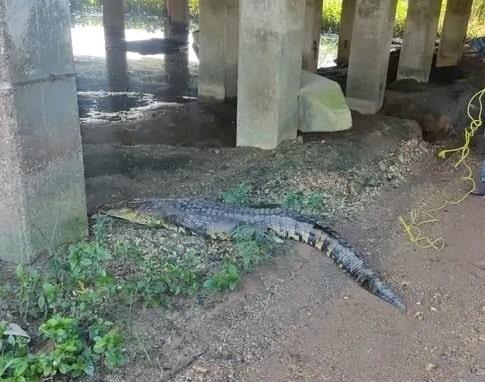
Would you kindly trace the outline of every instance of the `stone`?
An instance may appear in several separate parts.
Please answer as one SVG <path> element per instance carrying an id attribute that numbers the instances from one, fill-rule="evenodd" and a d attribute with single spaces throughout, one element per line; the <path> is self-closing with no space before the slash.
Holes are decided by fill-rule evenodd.
<path id="1" fill-rule="evenodd" d="M 302 71 L 301 89 L 299 94 L 300 112 L 300 119 L 299 130 L 303 132 L 323 132 L 342 131 L 352 128 L 352 120 L 351 113 L 339 84 L 336 82 L 315 74 L 306 71 Z"/>

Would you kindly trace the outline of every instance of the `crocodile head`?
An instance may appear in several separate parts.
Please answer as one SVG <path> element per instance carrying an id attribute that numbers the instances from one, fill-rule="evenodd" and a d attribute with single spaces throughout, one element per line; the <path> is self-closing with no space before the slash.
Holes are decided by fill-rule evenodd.
<path id="1" fill-rule="evenodd" d="M 105 210 L 101 212 L 102 214 L 116 218 L 133 223 L 139 224 L 147 227 L 172 229 L 176 226 L 173 222 L 173 217 L 176 212 L 176 203 L 172 200 L 160 200 L 162 199 L 152 200 L 148 199 L 146 200 L 136 200 L 125 203 L 125 206 Z"/>

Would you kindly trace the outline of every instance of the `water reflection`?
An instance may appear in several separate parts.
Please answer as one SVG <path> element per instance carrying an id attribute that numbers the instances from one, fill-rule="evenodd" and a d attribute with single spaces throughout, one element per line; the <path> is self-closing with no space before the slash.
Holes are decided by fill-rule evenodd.
<path id="1" fill-rule="evenodd" d="M 166 38 L 161 30 L 148 31 L 141 29 L 123 28 L 124 21 L 119 14 L 117 18 L 103 18 L 103 25 L 75 25 L 72 30 L 73 51 L 77 75 L 79 107 L 81 120 L 110 120 L 129 119 L 136 115 L 143 109 L 155 107 L 162 102 L 185 102 L 195 99 L 197 92 L 197 85 L 196 81 L 198 61 L 197 56 L 192 48 L 192 36 L 188 35 L 188 41 L 179 41 Z"/>

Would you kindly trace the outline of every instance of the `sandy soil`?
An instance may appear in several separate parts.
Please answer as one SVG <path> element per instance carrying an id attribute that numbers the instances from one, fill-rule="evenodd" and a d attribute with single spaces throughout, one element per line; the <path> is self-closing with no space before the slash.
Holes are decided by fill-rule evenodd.
<path id="1" fill-rule="evenodd" d="M 444 236 L 448 245 L 441 251 L 415 249 L 403 235 L 397 217 L 411 208 L 416 202 L 435 194 L 437 199 L 460 192 L 460 188 L 449 184 L 447 167 L 432 161 L 417 163 L 411 176 L 402 187 L 384 192 L 351 221 L 336 226 L 354 245 L 369 254 L 369 260 L 403 295 L 408 308 L 407 314 L 401 314 L 358 287 L 319 253 L 302 245 L 290 247 L 289 252 L 246 279 L 238 292 L 187 305 L 162 313 L 156 310 L 138 311 L 131 324 L 142 334 L 144 348 L 151 357 L 149 361 L 140 349 L 132 367 L 128 367 L 122 375 L 112 376 L 108 380 L 243 381 L 446 381 L 476 382 L 485 380 L 485 258 L 482 223 L 485 198 L 473 198 L 442 213 L 431 233 Z"/>
<path id="2" fill-rule="evenodd" d="M 89 209 L 93 213 L 102 205 L 134 197 L 201 197 L 218 198 L 221 192 L 244 181 L 252 187 L 251 200 L 258 202 L 281 202 L 287 191 L 318 192 L 326 195 L 324 208 L 313 212 L 349 240 L 404 298 L 408 311 L 403 314 L 363 290 L 320 253 L 304 245 L 289 243 L 279 247 L 280 255 L 253 273 L 246 275 L 238 291 L 222 295 L 201 294 L 193 298 L 175 299 L 168 309 L 136 309 L 131 313 L 122 307 L 114 308 L 116 318 L 131 333 L 126 346 L 127 364 L 110 375 L 99 376 L 98 380 L 114 382 L 129 381 L 217 381 L 474 382 L 485 381 L 485 241 L 483 223 L 485 198 L 475 197 L 440 212 L 440 221 L 431 228 L 431 234 L 445 238 L 447 246 L 440 252 L 415 248 L 406 238 L 397 219 L 424 200 L 434 206 L 466 191 L 455 181 L 460 174 L 452 170 L 452 161 L 437 161 L 435 153 L 438 148 L 421 142 L 421 130 L 416 122 L 385 116 L 355 116 L 353 130 L 344 133 L 306 136 L 272 151 L 232 148 L 225 144 L 234 134 L 233 124 L 221 131 L 224 121 L 212 120 L 208 113 L 200 125 L 217 125 L 205 141 L 190 147 L 161 145 L 177 122 L 159 125 L 167 119 L 155 113 L 151 120 L 83 126 L 87 194 Z M 113 234 L 119 237 L 137 236 L 140 245 L 167 245 L 167 237 L 162 233 L 145 233 L 139 228 L 116 225 Z M 211 252 L 215 245 L 201 238 L 185 239 L 179 234 L 173 245 L 194 246 Z M 471 161 L 474 170 L 485 153 L 483 141 L 477 141 Z M 189 138 L 194 130 L 191 123 L 193 105 L 188 104 L 183 133 Z M 2 270 L 0 280 L 12 275 Z M 167 115 L 178 115 L 178 110 L 168 110 Z M 215 251 L 226 250 L 216 245 Z"/>
<path id="3" fill-rule="evenodd" d="M 445 237 L 447 245 L 442 251 L 416 249 L 406 238 L 397 219 L 423 200 L 435 205 L 464 191 L 463 185 L 453 182 L 459 175 L 451 169 L 452 161 L 439 162 L 434 155 L 436 148 L 426 146 L 416 154 L 416 142 L 409 151 L 399 149 L 416 140 L 416 129 L 412 122 L 381 116 L 357 118 L 357 128 L 351 132 L 337 135 L 305 137 L 305 143 L 291 143 L 273 152 L 224 148 L 172 148 L 173 152 L 131 146 L 131 154 L 147 159 L 170 156 L 187 158 L 161 170 L 156 168 L 137 173 L 103 174 L 87 179 L 92 208 L 105 202 L 108 195 L 120 199 L 136 195 L 186 196 L 199 195 L 211 197 L 244 179 L 254 186 L 253 199 L 279 200 L 282 191 L 300 184 L 302 190 L 322 190 L 330 193 L 328 207 L 332 214 L 326 217 L 404 297 L 408 310 L 403 315 L 360 288 L 320 253 L 303 245 L 289 243 L 281 248 L 281 255 L 254 273 L 246 275 L 239 291 L 224 295 L 203 295 L 193 299 L 176 300 L 168 310 L 150 309 L 123 314 L 123 321 L 136 334 L 126 347 L 131 359 L 123 369 L 102 379 L 110 381 L 342 381 L 476 382 L 485 380 L 485 257 L 482 223 L 485 199 L 476 197 L 444 211 L 430 233 Z M 368 176 L 375 181 L 370 188 L 360 181 Z M 347 193 L 349 180 L 358 191 Z M 475 154 L 483 152 L 482 143 L 473 149 Z M 273 182 L 282 174 L 286 176 L 278 183 Z M 116 146 L 114 152 L 122 152 L 124 148 Z M 476 167 L 478 162 L 475 156 L 471 163 Z M 96 158 L 97 149 L 93 148 L 92 158 Z M 323 182 L 310 181 L 320 176 Z M 314 170 L 307 178 L 305 170 Z"/>

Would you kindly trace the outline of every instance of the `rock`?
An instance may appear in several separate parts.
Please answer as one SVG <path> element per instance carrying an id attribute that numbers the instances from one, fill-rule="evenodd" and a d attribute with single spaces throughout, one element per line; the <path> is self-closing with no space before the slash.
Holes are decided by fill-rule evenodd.
<path id="1" fill-rule="evenodd" d="M 4 334 L 8 336 L 9 335 L 27 338 L 30 339 L 30 336 L 18 325 L 14 323 L 9 323 L 11 324 L 8 324 L 7 328 L 4 333 Z"/>
<path id="2" fill-rule="evenodd" d="M 302 71 L 301 87 L 299 95 L 300 109 L 300 125 L 299 130 L 303 132 L 328 132 L 346 130 L 352 128 L 352 117 L 344 96 L 339 84 L 326 78 L 306 71 Z"/>
<path id="3" fill-rule="evenodd" d="M 426 363 L 425 367 L 426 371 L 432 371 L 432 370 L 436 369 L 437 366 L 434 364 L 429 362 L 427 363 Z"/>

